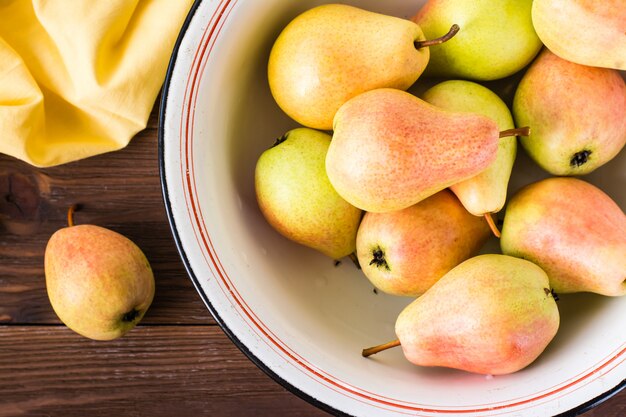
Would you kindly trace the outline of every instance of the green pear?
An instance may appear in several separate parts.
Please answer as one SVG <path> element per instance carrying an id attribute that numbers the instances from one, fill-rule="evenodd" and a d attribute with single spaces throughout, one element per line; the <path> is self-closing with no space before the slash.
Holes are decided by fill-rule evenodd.
<path id="1" fill-rule="evenodd" d="M 623 0 L 604 0 L 600 1 L 580 0 L 533 0 L 532 17 L 534 27 L 540 39 L 552 52 L 564 59 L 583 65 L 626 70 L 626 5 Z"/>
<path id="2" fill-rule="evenodd" d="M 47 292 L 52 306 L 59 319 L 69 328 L 85 337 L 97 340 L 111 340 L 122 336 L 131 329 L 143 318 L 153 299 L 155 288 L 154 278 L 150 265 L 142 251 L 131 241 L 122 235 L 108 229 L 93 225 L 73 225 L 72 211 L 69 212 L 70 226 L 56 231 L 51 237 L 45 249 L 45 272 Z"/>
<path id="3" fill-rule="evenodd" d="M 268 66 L 268 78 L 271 91 L 277 103 L 285 113 L 302 125 L 320 130 L 331 130 L 334 115 L 341 105 L 361 92 L 383 87 L 395 88 L 405 90 L 415 82 L 423 71 L 429 60 L 429 45 L 439 43 L 454 35 L 454 30 L 439 40 L 426 41 L 422 32 L 416 24 L 408 20 L 371 12 L 347 5 L 330 4 L 313 8 L 298 16 L 286 26 L 275 42 L 270 54 Z M 437 36 L 445 34 L 450 30 L 450 26 Z"/>
<path id="4" fill-rule="evenodd" d="M 496 159 L 501 136 L 515 135 L 520 131 L 506 131 L 501 133 L 495 121 L 479 114 L 452 112 L 438 108 L 406 92 L 392 89 L 379 89 L 363 93 L 346 102 L 336 114 L 333 139 L 325 162 L 328 176 L 333 186 L 342 197 L 355 206 L 370 212 L 384 212 L 404 209 L 456 183 L 475 176 L 491 165 Z"/>
<path id="5" fill-rule="evenodd" d="M 357 256 L 363 272 L 376 288 L 390 294 L 404 296 L 418 296 L 424 293 L 447 272 L 463 261 L 476 254 L 489 237 L 491 232 L 487 224 L 479 218 L 468 213 L 456 197 L 449 190 L 443 190 L 415 205 L 402 210 L 383 213 L 366 213 L 360 225 L 357 236 Z"/>
<path id="6" fill-rule="evenodd" d="M 325 160 L 331 137 L 327 134 L 306 128 L 298 128 L 288 132 L 260 156 L 257 162 L 255 173 L 255 185 L 257 200 L 261 211 L 270 225 L 287 238 L 306 246 L 313 248 L 334 259 L 338 259 L 354 252 L 356 247 L 356 235 L 362 214 L 360 210 L 349 204 L 336 193 L 328 179 L 325 169 Z"/>
<path id="7" fill-rule="evenodd" d="M 471 178 L 453 185 L 450 188 L 457 196 L 466 209 L 475 216 L 482 216 L 486 214 L 499 212 L 505 204 L 509 180 L 517 152 L 517 141 L 515 137 L 508 137 L 500 140 L 496 160 L 486 170 Z M 455 112 L 469 112 L 481 114 L 491 118 L 497 123 L 498 128 L 502 131 L 514 128 L 513 118 L 507 106 L 497 95 L 487 88 L 469 81 L 452 80 L 439 83 L 421 95 L 424 100 L 438 107 Z"/>
<path id="8" fill-rule="evenodd" d="M 559 313 L 551 291 L 546 273 L 538 266 L 528 261 L 503 255 L 491 254 L 471 258 L 451 270 L 423 295 L 407 306 L 397 318 L 395 328 L 398 341 L 363 350 L 364 357 L 393 346 L 401 345 L 405 357 L 415 365 L 447 367 L 482 374 L 497 375 L 513 373 L 529 365 L 541 354 L 554 337 L 559 327 Z"/>
<path id="9" fill-rule="evenodd" d="M 590 67 L 573 63 L 558 57 L 548 50 L 544 50 L 523 77 L 516 91 L 513 106 L 513 114 L 518 125 L 530 124 L 532 128 L 530 136 L 520 138 L 521 144 L 533 160 L 545 170 L 554 175 L 581 175 L 588 174 L 612 159 L 620 152 L 626 142 L 626 85 L 618 71 L 610 69 Z"/>
<path id="10" fill-rule="evenodd" d="M 565 177 L 557 177 L 543 180 L 527 186 L 514 195 L 507 206 L 500 243 L 503 253 L 530 260 L 544 269 L 549 277 L 552 288 L 558 293 L 592 292 L 608 296 L 626 295 L 626 216 L 617 204 L 600 189 L 582 180 Z"/>
<path id="11" fill-rule="evenodd" d="M 478 80 L 495 80 L 514 74 L 530 63 L 539 51 L 542 45 L 533 28 L 531 14 L 532 0 L 429 0 L 412 20 L 422 27 L 426 39 L 454 22 L 461 28 L 458 35 L 444 44 L 432 50 L 429 63 L 424 74 L 428 76 L 437 76 Z"/>

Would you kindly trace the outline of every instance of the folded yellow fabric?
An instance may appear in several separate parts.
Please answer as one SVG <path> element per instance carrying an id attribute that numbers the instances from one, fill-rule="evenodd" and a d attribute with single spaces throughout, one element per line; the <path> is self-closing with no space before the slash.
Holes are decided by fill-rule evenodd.
<path id="1" fill-rule="evenodd" d="M 163 81 L 175 40 L 193 0 L 0 0 L 0 151 L 40 167 L 52 166 L 119 149 L 125 146 L 136 133 L 145 128 L 150 112 Z"/>

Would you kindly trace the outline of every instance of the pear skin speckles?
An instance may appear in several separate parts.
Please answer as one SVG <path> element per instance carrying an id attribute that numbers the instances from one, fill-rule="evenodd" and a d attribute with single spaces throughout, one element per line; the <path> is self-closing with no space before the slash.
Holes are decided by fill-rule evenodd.
<path id="1" fill-rule="evenodd" d="M 494 121 L 482 115 L 444 111 L 406 92 L 390 89 L 379 89 L 364 93 L 347 102 L 338 112 L 335 118 L 335 130 L 326 161 L 326 168 L 330 181 L 339 194 L 353 205 L 366 211 L 381 212 L 404 209 L 455 183 L 474 176 L 486 169 L 496 158 L 499 140 L 499 129 Z"/>

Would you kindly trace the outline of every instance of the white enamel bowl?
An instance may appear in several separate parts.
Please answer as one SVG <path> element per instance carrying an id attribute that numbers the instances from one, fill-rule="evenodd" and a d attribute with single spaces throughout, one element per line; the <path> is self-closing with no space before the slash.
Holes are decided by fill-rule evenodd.
<path id="1" fill-rule="evenodd" d="M 500 416 L 533 417 L 578 414 L 623 388 L 626 371 L 626 298 L 609 298 L 586 294 L 562 296 L 559 305 L 562 323 L 557 336 L 537 361 L 523 371 L 507 376 L 487 377 L 453 370 L 415 367 L 405 360 L 400 349 L 391 350 L 366 360 L 359 355 L 362 348 L 396 338 L 393 329 L 396 316 L 411 300 L 378 293 L 349 260 L 336 267 L 327 257 L 283 239 L 266 223 L 256 204 L 253 183 L 254 168 L 258 156 L 295 123 L 282 113 L 271 97 L 266 78 L 266 66 L 271 44 L 285 24 L 302 11 L 322 2 L 279 0 L 206 0 L 197 2 L 184 27 L 172 59 L 164 93 L 161 116 L 160 161 L 165 201 L 178 248 L 197 290 L 226 333 L 260 367 L 285 387 L 331 413 L 361 416 Z M 615 160 L 586 178 L 612 196 L 622 208 L 626 207 L 626 150 Z M 402 17 L 411 17 L 423 2 L 362 0 L 348 2 L 367 9 Z M 510 190 L 546 176 L 520 152 Z M 495 238 L 484 251 L 498 250 Z"/>

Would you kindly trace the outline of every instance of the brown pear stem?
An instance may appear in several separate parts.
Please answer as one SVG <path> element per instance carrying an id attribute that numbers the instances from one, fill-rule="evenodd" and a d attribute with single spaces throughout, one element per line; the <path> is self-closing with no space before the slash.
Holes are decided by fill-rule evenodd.
<path id="1" fill-rule="evenodd" d="M 438 38 L 429 40 L 419 41 L 415 41 L 414 44 L 416 49 L 420 49 L 426 47 L 437 45 L 441 44 L 449 40 L 455 36 L 459 32 L 460 28 L 457 24 L 453 24 L 450 29 L 448 33 Z"/>
<path id="2" fill-rule="evenodd" d="M 364 349 L 363 348 L 362 355 L 364 357 L 369 357 L 369 356 L 388 349 L 395 347 L 400 346 L 400 342 L 399 340 L 395 340 L 390 342 L 372 347 Z"/>
<path id="3" fill-rule="evenodd" d="M 530 127 L 526 126 L 527 127 L 522 127 L 518 128 L 505 130 L 500 132 L 499 137 L 500 138 L 515 136 L 529 136 L 531 131 Z"/>
<path id="4" fill-rule="evenodd" d="M 67 214 L 67 222 L 69 227 L 71 227 L 75 225 L 73 217 L 75 211 L 77 210 L 78 206 L 75 204 L 73 204 L 73 205 L 69 207 Z"/>
<path id="5" fill-rule="evenodd" d="M 361 267 L 357 256 L 355 252 L 354 252 L 350 254 L 349 257 L 352 261 L 356 267 L 357 269 L 361 270 Z"/>
<path id="6" fill-rule="evenodd" d="M 486 213 L 485 212 L 484 217 L 491 230 L 496 237 L 499 238 L 501 237 L 501 233 L 497 227 L 491 214 L 492 213 Z"/>

